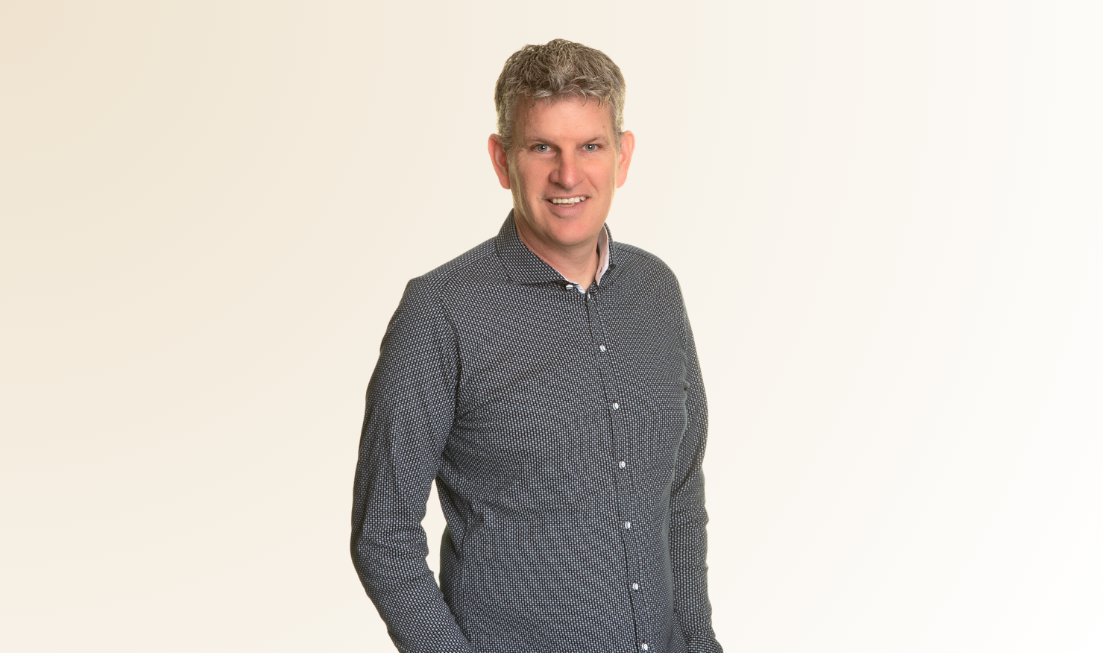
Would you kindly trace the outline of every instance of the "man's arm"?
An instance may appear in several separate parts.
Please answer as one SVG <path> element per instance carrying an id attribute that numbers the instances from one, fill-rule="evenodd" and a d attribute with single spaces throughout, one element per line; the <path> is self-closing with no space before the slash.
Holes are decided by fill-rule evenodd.
<path id="1" fill-rule="evenodd" d="M 422 521 L 430 491 L 452 423 L 458 362 L 454 335 L 436 295 L 419 278 L 410 282 L 384 336 L 380 356 L 369 384 L 354 487 L 351 548 L 352 558 L 365 590 L 377 608 L 397 648 L 403 653 L 473 653 L 473 647 L 462 633 L 426 563 L 428 549 Z"/>
<path id="2" fill-rule="evenodd" d="M 687 368 L 686 380 L 688 423 L 678 455 L 671 500 L 672 508 L 670 534 L 675 614 L 685 638 L 690 653 L 722 653 L 722 648 L 716 640 L 711 621 L 711 607 L 708 596 L 706 555 L 707 551 L 706 525 L 708 520 L 704 500 L 704 480 L 701 467 L 705 450 L 707 430 L 707 406 L 693 336 L 683 306 L 684 334 Z"/>

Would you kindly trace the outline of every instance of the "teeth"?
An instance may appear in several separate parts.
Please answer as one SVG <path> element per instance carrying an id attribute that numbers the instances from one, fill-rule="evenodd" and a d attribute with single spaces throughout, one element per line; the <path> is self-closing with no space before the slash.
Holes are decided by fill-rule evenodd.
<path id="1" fill-rule="evenodd" d="M 555 204 L 560 205 L 570 205 L 578 203 L 587 199 L 583 196 L 578 197 L 568 198 L 551 198 L 550 201 Z"/>

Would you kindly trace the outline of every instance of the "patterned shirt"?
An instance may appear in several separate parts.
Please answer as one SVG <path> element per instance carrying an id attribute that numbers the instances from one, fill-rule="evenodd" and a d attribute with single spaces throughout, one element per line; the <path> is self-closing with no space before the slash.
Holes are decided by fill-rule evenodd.
<path id="1" fill-rule="evenodd" d="M 499 234 L 443 266 L 410 281 L 383 338 L 380 356 L 369 385 L 355 481 L 351 549 L 355 569 L 402 653 L 718 653 L 706 583 L 706 516 L 701 466 L 706 440 L 706 404 L 693 340 L 676 277 L 656 256 L 608 238 L 608 271 L 583 294 L 525 246 L 518 237 L 511 212 Z M 441 543 L 439 587 L 425 561 L 429 549 L 421 524 L 434 478 L 447 524 Z"/>

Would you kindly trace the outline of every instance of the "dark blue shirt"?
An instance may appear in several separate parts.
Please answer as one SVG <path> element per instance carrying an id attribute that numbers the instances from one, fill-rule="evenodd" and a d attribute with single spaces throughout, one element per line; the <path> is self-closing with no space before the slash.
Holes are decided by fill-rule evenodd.
<path id="1" fill-rule="evenodd" d="M 701 466 L 706 440 L 706 403 L 692 336 L 676 277 L 659 259 L 639 249 L 609 240 L 609 267 L 600 281 L 581 294 L 519 240 L 511 213 L 497 236 L 409 284 L 383 338 L 379 360 L 369 385 L 355 481 L 351 549 L 356 571 L 402 653 L 687 653 L 721 652 L 713 632 L 706 580 L 706 516 Z M 439 587 L 425 561 L 428 549 L 421 523 L 434 478 L 447 524 L 442 540 Z"/>

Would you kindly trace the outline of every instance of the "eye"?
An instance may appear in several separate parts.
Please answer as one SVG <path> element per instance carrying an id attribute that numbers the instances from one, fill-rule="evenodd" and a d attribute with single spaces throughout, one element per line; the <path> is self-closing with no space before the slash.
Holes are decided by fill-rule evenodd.
<path id="1" fill-rule="evenodd" d="M 550 146 L 543 144 L 538 144 L 533 147 L 534 151 L 539 152 L 550 152 Z"/>
<path id="2" fill-rule="evenodd" d="M 584 151 L 590 152 L 594 152 L 598 150 L 599 146 L 596 144 L 594 144 L 590 143 L 592 144 L 587 144 L 583 146 Z"/>

